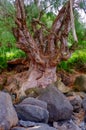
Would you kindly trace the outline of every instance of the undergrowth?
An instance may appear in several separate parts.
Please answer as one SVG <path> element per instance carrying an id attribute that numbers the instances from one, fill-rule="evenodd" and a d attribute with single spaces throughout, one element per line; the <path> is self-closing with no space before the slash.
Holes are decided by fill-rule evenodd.
<path id="1" fill-rule="evenodd" d="M 21 50 L 17 48 L 0 48 L 0 70 L 5 69 L 3 68 L 7 68 L 7 61 L 8 61 L 18 58 L 25 57 L 25 53 Z"/>
<path id="2" fill-rule="evenodd" d="M 82 49 L 84 50 L 76 50 L 68 60 L 69 61 L 63 61 L 58 65 L 58 69 L 64 69 L 65 71 L 72 72 L 72 68 L 73 69 L 79 68 L 79 66 L 82 66 L 86 64 L 86 49 Z"/>

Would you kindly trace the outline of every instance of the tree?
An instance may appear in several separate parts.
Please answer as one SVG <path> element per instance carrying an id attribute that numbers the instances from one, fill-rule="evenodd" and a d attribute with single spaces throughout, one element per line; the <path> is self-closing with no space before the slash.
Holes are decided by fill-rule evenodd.
<path id="1" fill-rule="evenodd" d="M 22 84 L 20 89 L 19 92 L 20 94 L 24 94 L 25 91 L 30 88 L 37 87 L 35 86 L 41 87 L 45 87 L 53 82 L 55 82 L 57 79 L 56 72 L 56 68 L 59 63 L 64 60 L 67 60 L 70 56 L 71 54 L 68 47 L 67 42 L 68 35 L 71 28 L 71 21 L 74 22 L 72 8 L 73 4 L 69 1 L 65 4 L 59 12 L 59 13 L 52 25 L 51 30 L 48 30 L 43 23 L 40 22 L 39 19 L 33 19 L 32 25 L 33 29 L 33 37 L 30 33 L 27 27 L 26 20 L 26 18 L 24 6 L 24 0 L 17 0 L 15 1 L 16 9 L 16 18 L 15 23 L 16 21 L 17 28 L 14 28 L 14 34 L 17 40 L 17 44 L 19 48 L 26 52 L 28 58 L 28 62 L 30 59 L 30 65 L 28 73 L 28 79 Z M 45 33 L 45 31 L 46 29 L 47 33 Z M 73 23 L 73 27 L 74 29 L 74 25 Z M 72 12 L 72 16 L 71 14 Z"/>

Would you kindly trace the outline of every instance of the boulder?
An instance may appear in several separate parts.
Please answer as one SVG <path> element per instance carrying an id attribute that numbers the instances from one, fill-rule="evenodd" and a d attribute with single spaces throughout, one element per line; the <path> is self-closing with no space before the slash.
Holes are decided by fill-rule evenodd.
<path id="1" fill-rule="evenodd" d="M 11 96 L 7 93 L 1 92 L 0 93 L 0 130 L 8 130 L 13 126 L 15 126 L 18 122 L 18 118 L 15 110 L 12 104 Z"/>
<path id="2" fill-rule="evenodd" d="M 86 92 L 86 75 L 79 75 L 81 76 L 77 76 L 74 83 L 74 89 L 78 91 L 82 91 Z"/>
<path id="3" fill-rule="evenodd" d="M 43 101 L 41 101 L 37 99 L 32 97 L 27 97 L 29 98 L 25 98 L 20 104 L 28 104 L 37 106 L 41 107 L 45 109 L 47 109 L 47 103 Z"/>
<path id="4" fill-rule="evenodd" d="M 38 99 L 43 101 L 47 102 L 48 106 L 49 116 L 49 121 L 51 122 L 61 120 L 65 120 L 70 119 L 73 111 L 73 108 L 69 101 L 66 97 L 66 96 L 61 93 L 55 86 L 55 84 L 51 84 L 53 85 L 50 85 L 43 90 L 45 91 L 41 92 L 43 93 L 39 95 Z"/>
<path id="5" fill-rule="evenodd" d="M 49 114 L 48 110 L 47 109 L 47 103 L 43 101 L 37 100 L 39 99 L 32 98 L 28 98 L 26 99 L 19 104 L 15 106 L 19 119 L 27 121 L 42 122 L 47 123 L 48 122 Z"/>

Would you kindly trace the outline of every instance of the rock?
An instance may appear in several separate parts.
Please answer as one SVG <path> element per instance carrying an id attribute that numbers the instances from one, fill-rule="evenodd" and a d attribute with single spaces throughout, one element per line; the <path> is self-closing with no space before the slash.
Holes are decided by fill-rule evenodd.
<path id="1" fill-rule="evenodd" d="M 43 90 L 43 88 L 37 87 L 33 88 L 30 88 L 25 91 L 25 94 L 29 97 L 34 97 L 34 98 L 38 97 Z"/>
<path id="2" fill-rule="evenodd" d="M 84 120 L 86 123 L 86 97 L 85 97 L 82 102 L 82 105 L 85 112 Z"/>
<path id="3" fill-rule="evenodd" d="M 19 104 L 15 106 L 19 119 L 27 121 L 42 122 L 47 123 L 48 122 L 49 114 L 48 110 L 47 109 L 47 104 L 43 101 L 38 100 L 33 98 L 28 98 L 26 99 Z"/>
<path id="4" fill-rule="evenodd" d="M 82 109 L 78 112 L 80 113 L 73 113 L 71 120 L 72 119 L 76 125 L 77 123 L 78 125 L 78 127 L 81 123 L 82 122 L 84 121 L 85 113 L 83 109 Z"/>
<path id="5" fill-rule="evenodd" d="M 86 123 L 85 122 L 81 122 L 82 123 L 78 126 L 82 129 L 80 130 L 86 130 Z"/>
<path id="6" fill-rule="evenodd" d="M 53 127 L 51 127 L 47 124 L 42 123 L 38 123 L 27 121 L 19 121 L 20 126 L 27 128 L 31 127 L 35 128 L 36 126 L 39 127 L 37 126 L 42 126 L 43 130 L 45 127 L 45 125 L 47 129 L 48 127 L 51 128 Z M 44 128 L 43 129 L 43 127 L 44 127 Z"/>
<path id="7" fill-rule="evenodd" d="M 39 94 L 41 95 L 37 98 L 43 101 L 46 101 L 48 105 L 49 117 L 49 121 L 52 122 L 52 121 L 65 120 L 70 119 L 73 111 L 73 107 L 72 106 L 68 100 L 65 96 L 66 95 L 64 95 L 56 88 L 54 84 L 50 85 L 46 88 L 44 90 L 42 94 Z"/>
<path id="8" fill-rule="evenodd" d="M 3 130 L 8 130 L 13 126 L 15 126 L 18 122 L 18 118 L 15 110 L 12 104 L 11 98 L 9 94 L 8 93 L 0 92 L 0 130 L 2 130 L 3 127 Z"/>
<path id="9" fill-rule="evenodd" d="M 76 78 L 74 84 L 74 89 L 78 91 L 82 91 L 86 92 L 86 75 L 81 75 L 77 77 Z"/>
<path id="10" fill-rule="evenodd" d="M 85 97 L 82 102 L 82 105 L 85 112 L 86 112 L 86 97 Z"/>
<path id="11" fill-rule="evenodd" d="M 29 130 L 23 127 L 15 127 L 10 130 Z"/>
<path id="12" fill-rule="evenodd" d="M 43 101 L 41 101 L 37 99 L 32 97 L 27 97 L 29 98 L 25 98 L 20 104 L 26 104 L 35 105 L 41 107 L 45 109 L 47 109 L 47 103 Z"/>
<path id="13" fill-rule="evenodd" d="M 84 99 L 82 98 L 86 97 L 86 93 L 84 92 L 72 92 L 74 91 L 67 93 L 66 96 L 77 96 L 75 95 L 80 96 L 80 98 Z"/>
<path id="14" fill-rule="evenodd" d="M 76 95 L 79 95 L 82 99 L 86 97 L 86 93 L 84 92 L 76 92 Z"/>
<path id="15" fill-rule="evenodd" d="M 39 124 L 33 127 L 24 128 L 22 127 L 17 127 L 10 129 L 13 130 L 59 130 L 57 129 L 49 126 L 49 125 L 41 123 L 39 123 Z"/>
<path id="16" fill-rule="evenodd" d="M 70 102 L 73 107 L 73 111 L 75 112 L 79 112 L 81 110 L 82 102 L 82 98 L 81 100 L 80 96 L 77 95 L 75 96 L 68 97 L 68 98 Z"/>
<path id="17" fill-rule="evenodd" d="M 19 122 L 19 126 L 26 127 L 32 127 L 37 125 L 38 123 L 33 122 L 29 121 L 25 121 L 21 120 Z"/>
<path id="18" fill-rule="evenodd" d="M 79 125 L 77 125 L 71 120 L 65 122 L 64 121 L 62 122 L 54 122 L 53 125 L 57 130 L 80 130 L 82 129 L 77 126 Z"/>
<path id="19" fill-rule="evenodd" d="M 55 82 L 55 84 L 59 90 L 63 93 L 67 93 L 71 92 L 71 88 L 70 88 L 66 86 L 65 86 L 63 82 L 60 81 L 62 80 L 57 80 L 59 81 Z"/>
<path id="20" fill-rule="evenodd" d="M 58 130 L 58 129 L 51 127 L 46 124 L 40 124 L 42 125 L 35 126 L 31 128 L 27 129 L 28 130 Z"/>

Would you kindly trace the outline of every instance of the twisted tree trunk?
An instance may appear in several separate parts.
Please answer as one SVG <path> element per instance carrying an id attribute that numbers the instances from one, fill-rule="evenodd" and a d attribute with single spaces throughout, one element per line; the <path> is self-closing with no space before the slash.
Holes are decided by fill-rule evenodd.
<path id="1" fill-rule="evenodd" d="M 39 87 L 45 87 L 49 84 L 56 81 L 57 79 L 56 72 L 56 68 L 57 64 L 61 62 L 62 60 L 66 60 L 70 57 L 70 53 L 68 48 L 67 41 L 68 35 L 71 27 L 70 12 L 69 14 L 70 8 L 70 2 L 68 1 L 66 5 L 61 9 L 58 15 L 53 23 L 52 27 L 50 31 L 46 36 L 47 37 L 43 36 L 43 32 L 44 26 L 40 21 L 36 20 L 35 19 L 33 23 L 34 25 L 34 34 L 33 38 L 30 34 L 26 24 L 26 19 L 24 7 L 24 0 L 16 0 L 16 21 L 17 27 L 18 28 L 14 29 L 14 34 L 17 39 L 17 43 L 18 47 L 24 51 L 26 53 L 30 60 L 30 65 L 28 73 L 28 77 L 26 81 L 22 84 L 20 90 L 18 91 L 22 94 L 24 94 L 25 91 L 30 88 L 38 86 Z M 36 25 L 40 23 L 41 27 L 39 30 L 36 30 Z"/>

